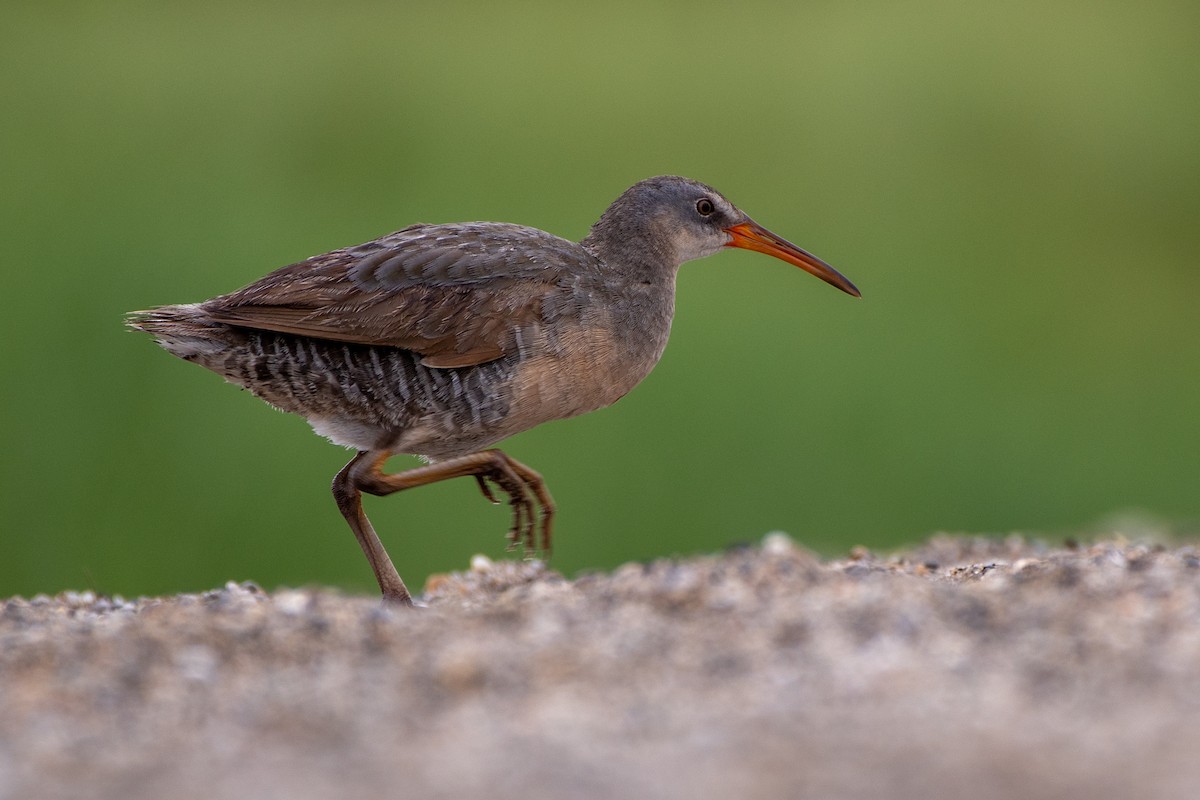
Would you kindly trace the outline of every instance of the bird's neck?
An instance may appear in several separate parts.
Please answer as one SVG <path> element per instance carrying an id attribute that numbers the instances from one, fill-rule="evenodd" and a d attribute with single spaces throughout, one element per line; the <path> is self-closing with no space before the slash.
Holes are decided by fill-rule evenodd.
<path id="1" fill-rule="evenodd" d="M 620 279 L 628 285 L 641 285 L 673 288 L 676 274 L 680 263 L 677 255 L 671 248 L 668 240 L 643 226 L 615 226 L 606 224 L 607 220 L 602 218 L 580 244 L 602 263 L 608 276 Z"/>

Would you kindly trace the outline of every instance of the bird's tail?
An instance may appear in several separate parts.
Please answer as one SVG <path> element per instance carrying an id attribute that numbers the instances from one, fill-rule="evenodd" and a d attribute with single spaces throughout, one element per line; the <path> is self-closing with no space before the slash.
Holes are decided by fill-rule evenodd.
<path id="1" fill-rule="evenodd" d="M 211 320 L 198 304 L 164 306 L 147 310 L 130 312 L 126 316 L 126 325 L 130 328 L 151 334 L 162 347 L 172 354 L 189 361 L 198 360 L 202 362 L 230 348 L 239 334 L 228 325 Z"/>

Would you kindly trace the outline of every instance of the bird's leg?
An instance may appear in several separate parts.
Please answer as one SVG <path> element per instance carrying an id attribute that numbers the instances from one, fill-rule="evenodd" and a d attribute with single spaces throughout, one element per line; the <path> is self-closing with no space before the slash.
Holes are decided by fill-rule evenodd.
<path id="1" fill-rule="evenodd" d="M 542 549 L 548 556 L 552 542 L 552 522 L 556 507 L 540 474 L 497 449 L 490 449 L 392 474 L 384 473 L 382 468 L 393 453 L 386 450 L 377 450 L 361 453 L 343 470 L 355 490 L 379 496 L 456 477 L 474 476 L 487 499 L 497 502 L 488 484 L 489 480 L 507 494 L 513 510 L 513 524 L 508 536 L 512 546 L 522 542 L 529 550 Z M 353 517 L 344 510 L 344 514 L 361 542 L 370 542 L 370 537 L 364 538 Z M 374 567 L 377 563 L 367 545 L 363 544 Z M 376 574 L 385 593 L 384 578 L 377 569 Z M 377 551 L 387 559 L 381 544 Z M 540 513 L 535 517 L 535 503 Z M 540 541 L 537 535 L 540 520 Z"/>
<path id="2" fill-rule="evenodd" d="M 411 596 L 362 508 L 360 492 L 355 481 L 354 473 L 371 451 L 360 451 L 335 477 L 332 484 L 333 494 L 339 509 L 350 526 L 371 565 L 385 601 L 410 606 L 414 605 Z"/>

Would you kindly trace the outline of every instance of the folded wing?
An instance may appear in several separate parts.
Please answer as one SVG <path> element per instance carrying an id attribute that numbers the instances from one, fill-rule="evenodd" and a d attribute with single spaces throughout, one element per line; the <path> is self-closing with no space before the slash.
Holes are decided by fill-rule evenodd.
<path id="1" fill-rule="evenodd" d="M 237 326 L 351 343 L 403 348 L 421 355 L 424 365 L 444 368 L 472 366 L 519 352 L 532 334 L 556 318 L 579 312 L 576 279 L 598 266 L 593 257 L 579 245 L 532 228 L 498 223 L 468 223 L 443 225 L 415 225 L 364 244 L 320 255 L 275 271 L 254 284 L 204 303 L 202 307 L 214 320 Z"/>

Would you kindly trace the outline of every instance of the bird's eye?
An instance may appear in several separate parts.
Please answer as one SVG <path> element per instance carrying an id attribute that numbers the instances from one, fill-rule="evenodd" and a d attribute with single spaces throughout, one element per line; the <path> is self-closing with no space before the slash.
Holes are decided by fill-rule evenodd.
<path id="1" fill-rule="evenodd" d="M 706 217 L 712 215 L 715 211 L 715 207 L 712 201 L 709 198 L 705 197 L 697 201 L 696 206 L 697 212 L 701 215 Z"/>

